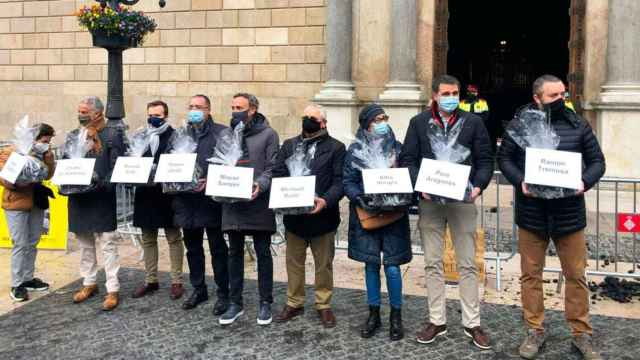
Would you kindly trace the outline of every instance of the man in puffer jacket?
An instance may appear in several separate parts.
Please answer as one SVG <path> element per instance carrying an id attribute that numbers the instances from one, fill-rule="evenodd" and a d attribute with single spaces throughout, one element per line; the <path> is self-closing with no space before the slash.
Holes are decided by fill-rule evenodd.
<path id="1" fill-rule="evenodd" d="M 533 197 L 524 182 L 525 170 L 525 150 L 517 145 L 512 137 L 506 133 L 498 156 L 499 166 L 504 175 L 516 189 L 515 210 L 521 260 L 521 280 L 524 317 L 527 328 L 527 335 L 520 348 L 520 356 L 531 359 L 537 355 L 544 341 L 544 311 L 542 279 L 546 251 L 550 238 L 554 241 L 565 278 L 565 316 L 572 330 L 574 344 L 586 359 L 601 359 L 593 348 L 591 339 L 592 329 L 589 319 L 589 294 L 585 274 L 587 249 L 584 233 L 586 222 L 585 202 L 583 193 L 593 187 L 605 173 L 605 160 L 597 140 L 587 122 L 565 107 L 563 96 L 565 88 L 561 80 L 553 75 L 543 75 L 533 83 L 533 103 L 525 106 L 516 113 L 516 119 L 521 112 L 531 109 L 545 110 L 550 116 L 550 124 L 561 140 L 557 150 L 581 153 L 583 162 L 582 186 L 577 195 L 558 199 L 544 199 Z"/>

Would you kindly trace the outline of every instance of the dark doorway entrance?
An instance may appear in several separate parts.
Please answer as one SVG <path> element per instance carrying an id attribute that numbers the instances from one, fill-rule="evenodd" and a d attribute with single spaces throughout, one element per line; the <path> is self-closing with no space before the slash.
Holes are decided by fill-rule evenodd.
<path id="1" fill-rule="evenodd" d="M 518 107 L 531 101 L 531 86 L 536 77 L 546 73 L 553 74 L 566 81 L 569 70 L 570 0 L 510 1 L 506 0 L 488 1 L 449 0 L 447 72 L 459 78 L 462 83 L 464 98 L 466 85 L 472 83 L 478 85 L 480 97 L 485 98 L 489 105 L 491 113 L 488 127 L 494 138 L 502 132 L 502 123 L 510 120 Z"/>

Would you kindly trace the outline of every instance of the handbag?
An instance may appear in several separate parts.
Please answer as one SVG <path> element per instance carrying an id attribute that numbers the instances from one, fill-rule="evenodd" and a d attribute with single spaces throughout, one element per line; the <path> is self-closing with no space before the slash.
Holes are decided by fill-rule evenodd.
<path id="1" fill-rule="evenodd" d="M 364 230 L 375 230 L 383 227 L 393 223 L 403 217 L 405 213 L 404 211 L 385 211 L 378 213 L 371 213 L 358 206 L 355 207 L 358 218 L 360 221 L 361 225 Z"/>

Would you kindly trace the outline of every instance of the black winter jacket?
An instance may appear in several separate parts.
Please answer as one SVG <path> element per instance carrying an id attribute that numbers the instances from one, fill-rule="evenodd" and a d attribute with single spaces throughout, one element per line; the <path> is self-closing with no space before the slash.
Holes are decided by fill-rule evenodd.
<path id="1" fill-rule="evenodd" d="M 313 141 L 317 143 L 314 157 L 311 163 L 311 175 L 316 175 L 316 184 L 315 191 L 318 196 L 326 201 L 327 207 L 317 214 L 289 215 L 284 216 L 285 229 L 302 238 L 311 238 L 320 236 L 336 230 L 340 223 L 340 214 L 339 203 L 343 196 L 342 173 L 345 154 L 346 150 L 343 144 L 326 133 L 316 138 L 308 140 L 308 147 Z M 294 153 L 296 146 L 303 141 L 303 136 L 299 135 L 284 142 L 278 154 L 273 172 L 273 177 L 285 177 L 290 176 L 289 171 L 285 162 Z"/>
<path id="2" fill-rule="evenodd" d="M 540 235 L 555 238 L 573 233 L 586 227 L 586 215 L 584 195 L 574 196 L 558 199 L 545 199 L 526 197 L 522 192 L 521 184 L 524 180 L 525 158 L 525 150 L 518 146 L 506 131 L 498 155 L 499 167 L 503 174 L 514 187 L 516 191 L 515 208 L 516 222 L 518 226 Z M 561 139 L 557 150 L 582 153 L 583 163 L 583 173 L 582 177 L 585 187 L 585 191 L 593 187 L 605 173 L 605 159 L 598 142 L 588 123 L 572 111 L 565 109 L 560 117 L 551 117 L 551 125 Z M 516 113 L 516 117 L 523 111 L 534 108 L 535 104 L 528 104 L 519 109 Z"/>
<path id="3" fill-rule="evenodd" d="M 152 186 L 139 186 L 135 188 L 134 205 L 133 226 L 145 229 L 150 229 L 169 228 L 174 226 L 174 213 L 172 207 L 173 196 L 163 193 L 162 188 L 162 184 L 159 183 Z M 165 132 L 159 135 L 159 146 L 154 157 L 154 165 L 158 163 L 160 155 L 168 152 L 169 140 L 175 131 L 172 127 L 168 127 Z M 152 157 L 151 150 L 148 148 L 142 157 Z"/>
<path id="4" fill-rule="evenodd" d="M 467 147 L 470 151 L 470 156 L 460 164 L 471 166 L 469 180 L 474 186 L 484 190 L 490 182 L 493 175 L 494 163 L 489 136 L 481 118 L 477 115 L 458 109 L 455 115 L 455 121 L 464 121 L 463 126 L 457 141 L 461 145 Z M 442 128 L 442 123 L 436 109 L 428 109 L 411 119 L 405 138 L 399 160 L 399 166 L 409 168 L 414 187 L 420 167 L 423 158 L 435 159 L 428 135 L 438 126 Z"/>
<path id="5" fill-rule="evenodd" d="M 124 130 L 107 122 L 107 126 L 97 133 L 102 144 L 102 149 L 100 153 L 90 152 L 84 157 L 96 159 L 94 171 L 98 176 L 99 185 L 94 191 L 78 194 L 72 194 L 68 196 L 68 217 L 69 231 L 76 233 L 98 233 L 115 231 L 117 227 L 117 205 L 115 184 L 109 183 L 116 160 L 125 153 Z M 75 135 L 80 130 L 74 129 L 71 134 Z"/>
<path id="6" fill-rule="evenodd" d="M 207 227 L 212 228 L 217 228 L 221 226 L 221 205 L 210 197 L 205 195 L 204 189 L 201 193 L 183 193 L 174 195 L 173 204 L 173 209 L 175 213 L 174 220 L 175 226 L 190 229 Z M 197 157 L 196 162 L 203 170 L 202 178 L 206 179 L 209 164 L 207 161 L 213 154 L 219 135 L 227 127 L 214 122 L 211 116 L 203 125 L 204 127 L 202 132 L 197 134 L 193 131 L 189 131 L 197 142 Z"/>

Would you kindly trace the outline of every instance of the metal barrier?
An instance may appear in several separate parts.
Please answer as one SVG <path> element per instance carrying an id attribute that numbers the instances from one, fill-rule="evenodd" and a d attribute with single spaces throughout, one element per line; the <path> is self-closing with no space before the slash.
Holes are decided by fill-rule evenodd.
<path id="1" fill-rule="evenodd" d="M 585 231 L 587 237 L 593 237 L 595 244 L 595 251 L 591 251 L 591 258 L 595 260 L 595 269 L 589 268 L 586 275 L 627 277 L 634 278 L 640 278 L 640 268 L 638 268 L 637 240 L 637 234 L 630 235 L 631 241 L 631 264 L 636 271 L 626 273 L 619 271 L 620 253 L 620 236 L 617 230 L 618 226 L 618 216 L 620 212 L 620 193 L 627 194 L 626 203 L 632 202 L 632 206 L 627 205 L 627 212 L 638 213 L 638 186 L 640 179 L 629 179 L 605 177 L 590 191 L 585 194 L 586 203 L 595 202 L 595 212 L 590 211 L 595 218 L 595 232 Z M 480 215 L 477 220 L 479 226 L 485 230 L 485 240 L 491 240 L 491 244 L 495 247 L 495 251 L 485 251 L 485 261 L 494 263 L 496 271 L 496 289 L 501 292 L 502 284 L 502 263 L 509 261 L 517 254 L 518 234 L 514 211 L 515 189 L 499 171 L 495 171 L 490 188 L 484 192 L 479 201 Z M 604 271 L 601 264 L 603 259 L 601 244 L 608 232 L 613 241 L 613 253 L 608 260 L 614 267 L 613 271 Z M 411 230 L 413 250 L 414 255 L 424 255 L 423 250 L 414 240 L 419 239 L 419 230 L 416 225 L 417 209 L 410 210 L 411 225 L 415 228 Z M 613 192 L 613 208 L 609 211 L 601 212 L 602 203 L 601 194 L 606 191 Z M 612 229 L 602 229 L 602 219 L 606 216 L 614 216 Z M 347 242 L 336 235 L 336 249 L 347 249 Z M 510 197 L 508 204 L 502 205 L 505 186 L 509 188 Z M 487 196 L 495 191 L 495 204 L 487 205 Z M 495 225 L 488 223 L 488 214 L 495 213 Z M 544 271 L 561 274 L 561 270 L 556 268 L 545 268 Z M 511 215 L 503 215 L 507 209 L 511 209 Z M 504 225 L 504 216 L 508 216 L 510 220 Z M 505 228 L 510 228 L 511 234 L 505 234 Z M 505 251 L 501 249 L 506 246 L 511 248 Z M 628 189 L 620 189 L 623 183 Z M 343 224 L 347 224 L 348 220 L 343 218 Z M 338 233 L 345 233 L 344 229 Z"/>
<path id="2" fill-rule="evenodd" d="M 142 233 L 140 228 L 133 226 L 135 187 L 122 185 L 118 184 L 116 188 L 117 192 L 117 211 L 118 227 L 117 232 L 123 237 L 129 237 L 134 246 L 140 251 L 139 259 L 143 261 L 143 254 L 141 244 L 141 237 Z M 277 231 L 272 237 L 272 253 L 277 256 L 277 251 L 275 247 L 285 243 L 285 232 L 281 215 L 276 215 Z M 256 256 L 252 246 L 252 239 L 246 242 L 245 248 L 251 258 L 255 260 Z M 159 236 L 164 236 L 164 229 L 159 229 Z M 225 235 L 225 239 L 228 243 L 228 237 Z M 206 231 L 203 238 L 206 239 Z"/>
<path id="3" fill-rule="evenodd" d="M 636 271 L 624 273 L 619 270 L 621 237 L 618 231 L 618 214 L 622 212 L 638 213 L 638 186 L 640 179 L 629 179 L 605 177 L 590 191 L 585 196 L 587 204 L 595 201 L 595 212 L 589 212 L 589 205 L 587 211 L 595 216 L 595 233 L 584 232 L 595 240 L 595 251 L 591 251 L 591 258 L 595 260 L 595 269 L 589 268 L 586 275 L 640 278 L 640 269 L 638 269 L 637 234 L 633 233 L 627 237 L 631 242 L 631 255 L 626 257 Z M 485 191 L 479 201 L 480 215 L 477 220 L 481 228 L 485 229 L 485 239 L 489 239 L 495 251 L 485 251 L 485 261 L 494 263 L 496 271 L 496 288 L 499 292 L 502 287 L 502 264 L 514 257 L 517 253 L 518 231 L 514 220 L 515 212 L 511 211 L 509 224 L 503 224 L 505 210 L 514 208 L 515 190 L 506 180 L 499 171 L 495 171 L 492 181 L 491 188 Z M 133 208 L 134 188 L 118 185 L 118 231 L 121 235 L 128 236 L 136 247 L 140 249 L 140 229 L 133 227 Z M 285 233 L 281 217 L 277 215 L 277 231 L 272 238 L 272 245 L 276 246 L 285 243 Z M 348 226 L 348 216 L 342 223 L 335 240 L 337 249 L 347 249 L 347 242 L 341 239 L 341 233 L 347 233 L 344 227 Z M 419 239 L 419 230 L 417 226 L 417 209 L 411 209 L 412 240 Z M 602 253 L 602 244 L 609 232 L 613 251 L 607 258 Z M 602 204 L 611 205 L 610 201 L 604 201 L 600 198 L 604 192 L 613 196 L 613 208 L 601 212 Z M 508 205 L 502 206 L 504 199 L 500 192 L 505 186 L 510 187 Z M 611 228 L 603 228 L 602 221 L 605 216 L 613 216 L 613 221 L 608 223 Z M 423 249 L 412 241 L 414 255 L 423 255 Z M 495 204 L 488 205 L 486 197 L 495 191 Z M 613 265 L 613 271 L 603 270 L 603 260 Z M 561 268 L 545 268 L 544 272 L 561 273 Z M 495 213 L 495 225 L 489 223 L 488 214 Z M 250 241 L 247 241 L 247 249 L 250 255 L 254 256 Z M 504 234 L 505 227 L 511 228 L 510 236 Z M 625 211 L 620 211 L 622 202 L 626 204 Z M 511 247 L 506 251 L 501 250 L 505 246 Z M 624 194 L 625 198 L 621 201 L 620 194 Z M 275 247 L 271 250 L 276 253 Z"/>
<path id="4" fill-rule="evenodd" d="M 587 269 L 587 275 L 624 277 L 640 279 L 640 271 L 638 267 L 637 240 L 637 233 L 632 233 L 628 237 L 631 241 L 631 259 L 630 263 L 633 268 L 628 272 L 620 272 L 619 265 L 621 256 L 620 249 L 620 243 L 621 237 L 618 231 L 618 218 L 620 213 L 638 213 L 638 186 L 640 179 L 631 179 L 611 177 L 603 177 L 597 185 L 589 192 L 585 195 L 587 200 L 593 200 L 589 198 L 595 196 L 595 205 L 596 209 L 595 214 L 596 219 L 595 224 L 595 253 L 592 254 L 591 258 L 595 258 L 595 269 Z M 612 229 L 613 233 L 613 256 L 606 257 L 606 255 L 601 254 L 601 244 L 605 234 L 609 232 L 609 229 L 605 229 L 603 235 L 602 231 L 602 217 L 608 215 L 613 216 Z M 610 192 L 613 191 L 613 208 L 611 212 L 607 211 L 601 212 L 602 202 L 601 198 L 603 192 Z M 627 195 L 626 202 L 632 201 L 632 205 L 627 207 L 627 211 L 620 211 L 621 206 L 621 193 Z M 606 263 L 612 263 L 614 267 L 613 271 L 605 271 L 600 269 L 606 266 L 601 265 L 602 259 Z M 557 273 L 562 277 L 562 273 L 561 269 L 555 268 L 545 268 L 543 271 Z M 629 192 L 632 192 L 632 196 L 629 196 Z"/>

